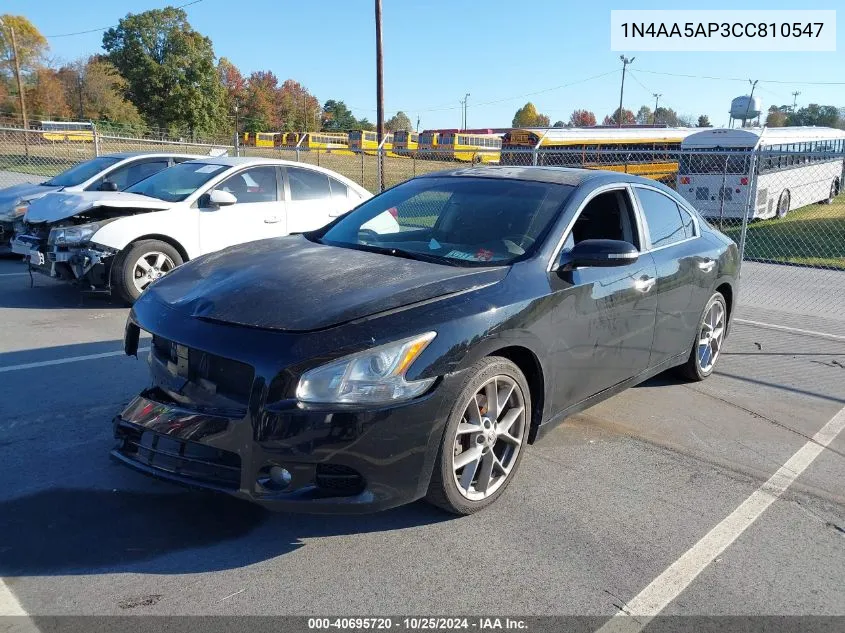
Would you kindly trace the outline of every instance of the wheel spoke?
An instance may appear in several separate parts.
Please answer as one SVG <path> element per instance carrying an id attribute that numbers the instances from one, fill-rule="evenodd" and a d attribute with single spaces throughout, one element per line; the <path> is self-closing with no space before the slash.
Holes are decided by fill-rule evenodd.
<path id="1" fill-rule="evenodd" d="M 459 485 L 465 490 L 469 491 L 471 485 L 479 466 L 481 459 L 477 459 L 472 461 L 466 465 L 461 474 Z"/>
<path id="2" fill-rule="evenodd" d="M 499 409 L 498 408 L 498 397 L 497 382 L 495 378 L 494 378 L 485 385 L 485 393 L 487 401 L 487 417 L 494 421 L 498 418 Z"/>
<path id="3" fill-rule="evenodd" d="M 459 423 L 457 430 L 457 435 L 460 435 L 470 433 L 476 433 L 480 431 L 480 426 L 475 424 L 465 423 Z"/>
<path id="4" fill-rule="evenodd" d="M 167 259 L 163 253 L 158 253 L 156 257 L 156 258 L 154 266 L 159 269 L 161 269 Z"/>
<path id="5" fill-rule="evenodd" d="M 497 392 L 497 410 L 500 415 L 510 398 L 515 388 L 515 384 L 511 383 L 507 384 L 507 388 Z"/>
<path id="6" fill-rule="evenodd" d="M 495 460 L 495 456 L 490 450 L 481 461 L 478 477 L 475 488 L 476 487 L 477 492 L 486 493 L 492 478 L 492 472 Z"/>
<path id="7" fill-rule="evenodd" d="M 505 432 L 498 435 L 497 438 L 515 446 L 519 446 L 521 444 L 521 440 L 509 433 Z"/>
<path id="8" fill-rule="evenodd" d="M 699 345 L 704 345 L 708 344 L 709 340 L 708 336 L 706 335 L 702 335 L 702 337 L 698 340 Z"/>
<path id="9" fill-rule="evenodd" d="M 457 470 L 475 461 L 479 460 L 482 454 L 482 448 L 478 446 L 474 446 L 461 453 L 454 457 L 453 465 L 455 470 Z"/>
<path id="10" fill-rule="evenodd" d="M 141 277 L 141 278 L 135 280 L 135 284 L 138 289 L 141 290 L 145 289 L 149 284 L 151 280 L 145 277 Z"/>
<path id="11" fill-rule="evenodd" d="M 497 434 L 501 435 L 509 432 L 514 423 L 524 410 L 524 407 L 520 406 L 518 407 L 514 407 L 508 410 L 503 416 L 501 421 L 497 424 L 496 429 Z"/>
<path id="12" fill-rule="evenodd" d="M 721 339 L 723 335 L 724 331 L 724 327 L 723 326 L 719 326 L 713 331 L 712 336 L 713 339 Z"/>
<path id="13" fill-rule="evenodd" d="M 146 273 L 147 271 L 148 273 L 151 268 L 151 267 L 149 263 L 144 257 L 140 258 L 136 264 L 136 266 Z"/>
<path id="14" fill-rule="evenodd" d="M 467 409 L 468 418 L 471 424 L 477 425 L 481 426 L 481 415 L 478 403 L 477 396 L 475 396 L 471 399 Z"/>

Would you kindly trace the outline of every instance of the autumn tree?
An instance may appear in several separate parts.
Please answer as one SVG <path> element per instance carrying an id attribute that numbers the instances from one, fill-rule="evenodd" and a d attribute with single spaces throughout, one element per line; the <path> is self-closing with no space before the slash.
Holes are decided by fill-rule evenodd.
<path id="1" fill-rule="evenodd" d="M 124 97 L 127 81 L 118 73 L 116 68 L 103 56 L 91 56 L 90 58 L 76 61 L 60 68 L 56 74 L 63 86 L 66 101 L 75 117 L 84 120 L 106 121 L 127 131 L 141 131 L 144 127 L 144 122 L 136 107 Z"/>
<path id="2" fill-rule="evenodd" d="M 633 112 L 627 109 L 622 109 L 622 125 L 632 125 L 636 123 L 636 118 Z M 605 116 L 602 124 L 606 126 L 615 125 L 619 125 L 619 107 L 612 114 Z"/>
<path id="3" fill-rule="evenodd" d="M 26 17 L 7 14 L 0 16 L 5 28 L 0 28 L 0 72 L 8 77 L 14 76 L 14 56 L 9 29 L 14 28 L 20 67 L 23 74 L 28 74 L 36 71 L 49 47 L 46 39 L 39 31 Z"/>
<path id="4" fill-rule="evenodd" d="M 596 118 L 594 113 L 585 109 L 575 109 L 570 116 L 569 121 L 572 126 L 579 127 L 590 127 L 596 125 Z"/>
<path id="5" fill-rule="evenodd" d="M 237 67 L 225 57 L 221 57 L 218 62 L 217 67 L 217 73 L 221 84 L 224 90 L 224 99 L 227 113 L 233 113 L 236 105 L 240 105 L 245 97 L 246 81 Z"/>
<path id="6" fill-rule="evenodd" d="M 697 126 L 702 128 L 707 127 L 712 127 L 709 117 L 705 114 L 699 116 L 697 122 Z"/>
<path id="7" fill-rule="evenodd" d="M 775 106 L 770 106 L 765 123 L 767 127 L 784 127 L 787 122 L 787 116 L 786 105 L 781 108 Z"/>
<path id="8" fill-rule="evenodd" d="M 413 131 L 413 125 L 410 119 L 403 111 L 399 111 L 392 117 L 385 122 L 385 128 L 387 132 L 406 131 Z"/>
<path id="9" fill-rule="evenodd" d="M 64 88 L 55 71 L 45 67 L 40 67 L 32 74 L 30 87 L 26 89 L 26 95 L 28 110 L 32 116 L 44 119 L 61 118 L 67 118 L 71 116 L 72 112 L 66 101 Z"/>
<path id="10" fill-rule="evenodd" d="M 528 102 L 521 108 L 517 110 L 513 118 L 512 126 L 516 128 L 525 127 L 550 127 L 550 118 L 546 115 L 537 112 L 536 108 L 533 103 Z"/>
<path id="11" fill-rule="evenodd" d="M 280 130 L 282 126 L 278 115 L 278 102 L 279 90 L 278 79 L 272 71 L 255 71 L 249 75 L 244 91 L 243 104 L 243 114 L 244 130 L 251 132 Z"/>
<path id="12" fill-rule="evenodd" d="M 128 15 L 103 34 L 103 46 L 110 60 L 126 80 L 126 95 L 150 123 L 162 128 L 181 129 L 187 128 L 193 132 L 214 132 L 219 128 L 225 114 L 224 91 L 214 63 L 215 57 L 211 40 L 193 29 L 184 10 L 170 7 Z"/>
<path id="13" fill-rule="evenodd" d="M 280 129 L 291 131 L 319 131 L 322 124 L 321 118 L 322 109 L 318 100 L 300 83 L 292 79 L 288 79 L 280 87 L 277 100 L 280 123 Z"/>

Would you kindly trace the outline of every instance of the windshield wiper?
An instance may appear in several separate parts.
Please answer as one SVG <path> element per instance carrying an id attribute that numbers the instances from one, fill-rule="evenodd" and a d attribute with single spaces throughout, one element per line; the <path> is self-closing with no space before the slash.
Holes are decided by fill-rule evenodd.
<path id="1" fill-rule="evenodd" d="M 461 266 L 456 262 L 452 261 L 444 257 L 420 252 L 405 250 L 400 248 L 381 246 L 376 246 L 363 244 L 354 245 L 364 250 L 415 260 L 451 266 Z"/>

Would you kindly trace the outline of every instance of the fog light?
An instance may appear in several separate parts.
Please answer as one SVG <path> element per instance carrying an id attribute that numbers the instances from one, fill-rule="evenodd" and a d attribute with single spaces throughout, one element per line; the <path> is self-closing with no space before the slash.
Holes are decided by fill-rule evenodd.
<path id="1" fill-rule="evenodd" d="M 270 491 L 282 491 L 286 489 L 290 486 L 292 479 L 291 473 L 283 467 L 276 465 L 267 465 L 262 468 L 256 481 L 259 490 L 262 489 Z"/>

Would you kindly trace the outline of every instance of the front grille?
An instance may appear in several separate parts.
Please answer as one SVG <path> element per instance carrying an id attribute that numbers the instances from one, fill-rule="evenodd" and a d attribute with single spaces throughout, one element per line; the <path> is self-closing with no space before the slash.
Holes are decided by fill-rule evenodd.
<path id="1" fill-rule="evenodd" d="M 696 200 L 709 200 L 709 187 L 696 187 L 695 196 Z"/>
<path id="2" fill-rule="evenodd" d="M 214 384 L 217 393 L 243 404 L 248 404 L 255 372 L 252 367 L 244 363 L 183 346 L 161 336 L 153 335 L 152 352 L 162 363 L 175 362 L 178 374 L 193 381 L 203 380 Z"/>
<path id="3" fill-rule="evenodd" d="M 352 495 L 357 494 L 363 491 L 365 485 L 363 477 L 355 470 L 346 466 L 335 464 L 317 464 L 316 471 L 315 484 L 321 489 L 336 495 Z"/>
<path id="4" fill-rule="evenodd" d="M 117 433 L 121 443 L 117 450 L 123 456 L 151 468 L 219 488 L 237 490 L 240 485 L 241 462 L 239 455 L 194 442 L 184 441 L 150 431 L 146 431 L 125 425 L 119 425 Z"/>

